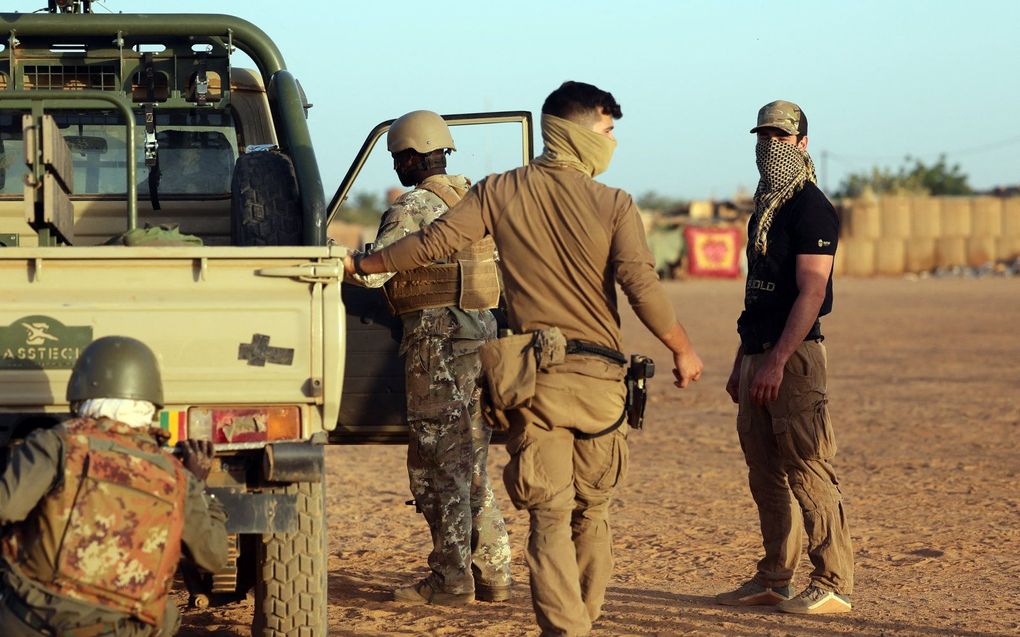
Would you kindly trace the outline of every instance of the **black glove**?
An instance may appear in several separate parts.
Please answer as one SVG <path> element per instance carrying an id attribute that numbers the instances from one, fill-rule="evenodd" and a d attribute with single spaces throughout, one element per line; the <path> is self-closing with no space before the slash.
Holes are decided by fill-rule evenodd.
<path id="1" fill-rule="evenodd" d="M 189 439 L 177 442 L 177 446 L 180 450 L 184 466 L 199 480 L 204 482 L 210 472 L 214 453 L 213 443 L 208 440 Z"/>

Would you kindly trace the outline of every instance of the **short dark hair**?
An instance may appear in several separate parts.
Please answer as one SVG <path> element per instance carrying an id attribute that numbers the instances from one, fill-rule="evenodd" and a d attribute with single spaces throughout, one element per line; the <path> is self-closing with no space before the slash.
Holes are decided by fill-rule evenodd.
<path id="1" fill-rule="evenodd" d="M 622 118 L 621 108 L 611 93 L 602 90 L 593 85 L 581 82 L 566 81 L 547 97 L 542 107 L 542 113 L 577 122 L 587 122 L 594 119 L 601 114 L 606 114 L 616 119 Z"/>

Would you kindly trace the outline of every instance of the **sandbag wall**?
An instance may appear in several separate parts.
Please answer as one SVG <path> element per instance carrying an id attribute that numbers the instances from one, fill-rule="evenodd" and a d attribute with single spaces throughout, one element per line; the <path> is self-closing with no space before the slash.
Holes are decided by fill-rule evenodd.
<path id="1" fill-rule="evenodd" d="M 838 207 L 842 223 L 841 239 L 834 266 L 836 275 L 862 276 L 889 275 L 929 271 L 939 267 L 967 266 L 978 267 L 999 260 L 1010 260 L 1020 257 L 1020 197 L 1007 198 L 986 196 L 960 197 L 900 196 L 883 196 L 843 201 Z"/>

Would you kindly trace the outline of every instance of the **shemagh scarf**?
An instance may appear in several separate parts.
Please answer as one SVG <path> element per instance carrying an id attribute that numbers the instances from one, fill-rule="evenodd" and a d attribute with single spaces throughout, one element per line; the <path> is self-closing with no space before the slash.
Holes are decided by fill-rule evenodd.
<path id="1" fill-rule="evenodd" d="M 606 136 L 571 121 L 543 113 L 541 120 L 541 129 L 544 146 L 544 153 L 533 162 L 542 165 L 564 165 L 572 167 L 592 177 L 602 173 L 607 169 L 616 146 L 616 142 Z"/>
<path id="2" fill-rule="evenodd" d="M 754 196 L 755 206 L 755 215 L 758 219 L 757 230 L 753 246 L 761 255 L 767 252 L 767 235 L 773 221 L 776 211 L 798 193 L 808 181 L 813 183 L 817 181 L 813 161 L 807 152 L 792 144 L 769 138 L 759 139 L 756 148 L 756 162 L 761 177 Z"/>
<path id="3" fill-rule="evenodd" d="M 78 405 L 75 410 L 78 416 L 98 419 L 104 417 L 121 422 L 135 428 L 147 428 L 152 426 L 155 413 L 155 404 L 146 401 L 115 398 L 95 398 L 85 400 Z"/>

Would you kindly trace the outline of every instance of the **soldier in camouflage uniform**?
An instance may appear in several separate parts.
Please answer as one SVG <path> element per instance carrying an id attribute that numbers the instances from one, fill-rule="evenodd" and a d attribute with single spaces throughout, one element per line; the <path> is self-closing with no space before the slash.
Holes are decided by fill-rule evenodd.
<path id="1" fill-rule="evenodd" d="M 78 637 L 173 635 L 181 620 L 169 592 L 183 547 L 196 566 L 212 571 L 222 567 L 227 557 L 226 515 L 221 505 L 203 490 L 211 466 L 212 446 L 207 440 L 183 442 L 183 464 L 160 448 L 160 430 L 149 428 L 156 410 L 162 403 L 162 390 L 156 358 L 143 343 L 126 337 L 104 337 L 87 346 L 76 364 L 66 394 L 77 417 L 54 428 L 36 430 L 16 448 L 0 479 L 0 525 L 6 526 L 0 545 L 0 633 L 5 637 L 63 636 Z"/>
<path id="2" fill-rule="evenodd" d="M 392 308 L 402 319 L 404 335 L 400 350 L 405 362 L 408 422 L 410 433 L 407 464 L 411 491 L 430 528 L 433 546 L 428 562 L 432 573 L 420 582 L 394 590 L 394 599 L 405 603 L 461 605 L 475 599 L 497 602 L 510 598 L 510 551 L 506 527 L 487 476 L 486 463 L 491 431 L 481 418 L 478 350 L 484 341 L 495 337 L 496 325 L 490 309 L 498 303 L 499 291 L 493 244 L 481 241 L 447 264 L 436 264 L 401 274 L 354 275 L 355 281 L 368 287 L 385 287 Z M 446 155 L 455 148 L 448 127 L 439 115 L 428 111 L 414 111 L 396 120 L 388 133 L 388 148 L 394 158 L 394 167 L 403 185 L 416 187 L 398 198 L 383 216 L 374 249 L 379 249 L 430 224 L 461 198 L 471 185 L 465 177 L 445 174 Z"/>

